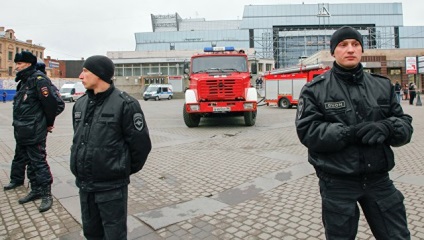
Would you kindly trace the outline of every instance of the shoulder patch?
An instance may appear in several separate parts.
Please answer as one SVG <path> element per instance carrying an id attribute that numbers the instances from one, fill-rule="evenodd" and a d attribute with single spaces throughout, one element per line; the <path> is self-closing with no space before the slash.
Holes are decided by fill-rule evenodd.
<path id="1" fill-rule="evenodd" d="M 42 87 L 41 88 L 40 90 L 41 92 L 44 97 L 48 97 L 49 93 L 49 91 L 48 87 L 44 87 L 46 86 Z"/>
<path id="2" fill-rule="evenodd" d="M 142 113 L 136 113 L 133 115 L 133 119 L 134 127 L 135 127 L 137 131 L 142 131 L 144 127 L 144 119 Z"/>

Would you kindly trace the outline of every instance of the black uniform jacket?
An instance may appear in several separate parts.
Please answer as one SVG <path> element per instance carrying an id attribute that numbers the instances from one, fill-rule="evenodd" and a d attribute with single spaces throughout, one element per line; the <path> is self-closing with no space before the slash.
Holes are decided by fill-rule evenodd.
<path id="1" fill-rule="evenodd" d="M 413 133 L 412 117 L 404 113 L 395 96 L 394 89 L 388 78 L 364 72 L 361 65 L 359 69 L 356 73 L 346 74 L 334 67 L 322 75 L 316 77 L 312 82 L 308 83 L 303 87 L 299 100 L 296 123 L 297 133 L 301 143 L 308 148 L 308 161 L 316 168 L 317 172 L 321 171 L 328 174 L 344 176 L 369 176 L 375 174 L 386 173 L 394 167 L 394 155 L 390 146 L 401 146 L 409 142 Z M 362 144 L 360 140 L 352 143 L 350 135 L 352 126 L 362 122 L 376 121 L 388 119 L 393 126 L 394 132 L 383 144 L 369 145 Z"/>
<path id="2" fill-rule="evenodd" d="M 17 144 L 26 145 L 32 145 L 46 140 L 48 126 L 53 126 L 55 121 L 57 106 L 57 102 L 55 98 L 52 94 L 50 80 L 40 76 L 34 66 L 31 66 L 19 72 L 18 72 L 16 80 L 19 81 L 18 88 L 13 100 L 13 119 L 14 133 Z"/>
<path id="3" fill-rule="evenodd" d="M 128 184 L 130 174 L 137 172 L 142 168 L 151 150 L 151 142 L 147 125 L 146 124 L 143 113 L 137 100 L 120 91 L 112 85 L 106 92 L 89 97 L 90 94 L 83 95 L 75 104 L 73 110 L 73 124 L 74 132 L 73 143 L 71 147 L 71 152 L 70 167 L 72 172 L 76 177 L 76 183 L 79 188 L 87 192 L 103 191 L 121 187 Z M 95 97 L 102 95 L 101 99 Z"/>

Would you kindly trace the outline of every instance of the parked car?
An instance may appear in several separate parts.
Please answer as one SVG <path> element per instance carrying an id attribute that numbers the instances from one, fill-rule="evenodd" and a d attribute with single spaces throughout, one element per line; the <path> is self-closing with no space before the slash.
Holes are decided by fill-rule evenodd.
<path id="1" fill-rule="evenodd" d="M 171 100 L 173 97 L 172 85 L 168 84 L 150 84 L 146 89 L 143 94 L 143 99 L 146 101 L 150 99 L 155 99 L 156 101 L 162 99 L 166 99 Z"/>
<path id="2" fill-rule="evenodd" d="M 86 90 L 82 82 L 76 82 L 74 83 L 65 83 L 60 89 L 60 93 L 63 100 L 66 101 L 74 102 L 75 101 L 84 94 Z"/>

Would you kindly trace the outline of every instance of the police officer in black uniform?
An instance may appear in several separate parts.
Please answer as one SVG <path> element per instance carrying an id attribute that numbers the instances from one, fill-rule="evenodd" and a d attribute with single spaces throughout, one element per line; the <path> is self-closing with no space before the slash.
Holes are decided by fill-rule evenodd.
<path id="1" fill-rule="evenodd" d="M 395 96 L 394 88 L 389 79 L 382 76 L 367 73 L 360 62 L 363 51 L 362 35 L 352 27 L 345 26 L 335 31 L 330 40 L 331 53 L 335 60 L 332 69 L 305 85 L 302 90 L 297 111 L 296 127 L 299 139 L 308 149 L 308 160 L 314 167 L 318 176 L 322 203 L 322 218 L 327 239 L 355 239 L 358 229 L 359 213 L 358 202 L 376 239 L 410 239 L 410 233 L 407 227 L 406 213 L 402 194 L 393 184 L 387 173 L 394 167 L 394 156 L 391 146 L 398 147 L 410 142 L 413 131 L 411 116 L 404 113 Z"/>
<path id="2" fill-rule="evenodd" d="M 35 66 L 37 59 L 31 52 L 25 51 L 20 53 L 16 53 L 14 61 L 16 65 L 17 74 L 15 79 L 18 83 L 17 91 L 13 103 L 13 118 L 14 134 L 16 142 L 15 156 L 12 162 L 11 173 L 11 180 L 10 184 L 4 187 L 4 190 L 11 190 L 23 184 L 25 173 L 25 168 L 28 163 L 27 173 L 31 186 L 31 190 L 28 195 L 18 201 L 22 204 L 41 198 L 42 201 L 38 211 L 43 212 L 48 210 L 52 207 L 51 185 L 53 180 L 49 165 L 46 160 L 46 141 L 47 133 L 52 131 L 56 115 L 57 107 L 57 101 L 51 93 L 51 89 L 50 80 L 38 74 Z"/>
<path id="3" fill-rule="evenodd" d="M 151 142 L 144 116 L 138 101 L 115 87 L 111 80 L 114 73 L 114 64 L 110 59 L 104 56 L 95 55 L 88 58 L 84 63 L 80 77 L 87 91 L 75 104 L 73 110 L 73 120 L 74 136 L 71 151 L 71 158 L 70 167 L 72 172 L 76 177 L 76 184 L 80 190 L 80 201 L 84 236 L 88 239 L 127 239 L 127 211 L 128 185 L 130 181 L 130 175 L 139 171 L 143 166 L 151 149 Z"/>

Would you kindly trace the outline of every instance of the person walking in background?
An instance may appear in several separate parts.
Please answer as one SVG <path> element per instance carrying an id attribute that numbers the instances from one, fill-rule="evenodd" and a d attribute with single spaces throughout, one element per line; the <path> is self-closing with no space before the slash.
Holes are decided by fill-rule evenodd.
<path id="1" fill-rule="evenodd" d="M 2 97 L 3 99 L 3 103 L 6 103 L 7 94 L 6 91 L 3 91 Z"/>
<path id="2" fill-rule="evenodd" d="M 403 86 L 404 100 L 408 100 L 408 90 L 409 88 L 407 84 L 405 82 L 404 88 Z"/>
<path id="3" fill-rule="evenodd" d="M 87 239 L 127 239 L 127 215 L 128 185 L 130 181 L 130 175 L 140 171 L 145 163 L 151 150 L 151 142 L 148 129 L 143 112 L 138 101 L 132 97 L 116 88 L 111 80 L 114 74 L 114 64 L 110 59 L 104 56 L 95 55 L 87 58 L 83 65 L 83 69 L 79 77 L 87 90 L 85 95 L 79 98 L 73 107 L 72 116 L 74 135 L 71 148 L 70 167 L 71 171 L 76 178 L 76 184 L 79 189 L 83 229 L 84 235 Z"/>
<path id="4" fill-rule="evenodd" d="M 399 104 L 401 101 L 401 89 L 402 91 L 400 83 L 397 80 L 394 86 L 395 90 L 396 98 Z"/>
<path id="5" fill-rule="evenodd" d="M 296 128 L 299 139 L 308 149 L 308 160 L 314 167 L 318 177 L 322 204 L 322 217 L 326 239 L 356 239 L 360 214 L 358 203 L 361 207 L 375 239 L 410 239 L 410 233 L 408 229 L 403 195 L 394 185 L 388 173 L 395 165 L 394 156 L 391 146 L 398 147 L 409 143 L 413 134 L 412 117 L 404 113 L 401 106 L 395 98 L 394 88 L 388 78 L 378 75 L 365 72 L 360 62 L 363 51 L 363 36 L 354 28 L 345 26 L 335 31 L 330 40 L 330 51 L 335 60 L 331 69 L 322 75 L 318 76 L 304 86 L 301 92 L 297 109 Z"/>
<path id="6" fill-rule="evenodd" d="M 17 72 L 15 81 L 19 82 L 17 87 L 17 91 L 13 103 L 13 118 L 14 134 L 16 142 L 15 156 L 12 162 L 10 178 L 12 179 L 9 184 L 4 186 L 4 190 L 10 190 L 23 185 L 26 165 L 31 187 L 31 191 L 24 197 L 17 201 L 22 204 L 41 198 L 42 200 L 38 210 L 43 213 L 51 208 L 53 201 L 51 194 L 51 186 L 53 179 L 49 166 L 47 162 L 46 143 L 47 133 L 53 130 L 56 116 L 57 106 L 57 102 L 55 98 L 51 93 L 52 91 L 49 78 L 38 75 L 35 65 L 38 59 L 30 52 L 24 51 L 20 53 L 16 53 L 14 60 Z"/>
<path id="7" fill-rule="evenodd" d="M 416 91 L 415 84 L 412 82 L 410 82 L 408 90 L 409 90 L 409 104 L 412 105 L 413 105 L 415 97 L 416 97 Z"/>

